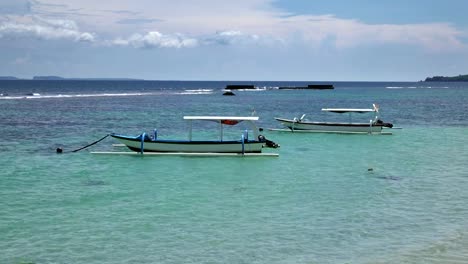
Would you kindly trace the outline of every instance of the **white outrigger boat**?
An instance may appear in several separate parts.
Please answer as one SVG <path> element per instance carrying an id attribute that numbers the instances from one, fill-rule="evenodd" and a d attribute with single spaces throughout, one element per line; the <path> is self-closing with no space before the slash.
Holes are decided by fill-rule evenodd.
<path id="1" fill-rule="evenodd" d="M 321 111 L 337 113 L 349 113 L 349 122 L 314 122 L 304 119 L 305 114 L 300 118 L 289 119 L 281 118 L 274 118 L 288 128 L 287 130 L 283 129 L 271 129 L 278 131 L 285 131 L 316 132 L 340 133 L 361 134 L 392 134 L 387 132 L 382 132 L 383 128 L 392 128 L 394 124 L 386 123 L 379 119 L 379 107 L 375 104 L 373 104 L 373 109 L 336 108 L 323 108 Z M 366 123 L 360 123 L 352 122 L 351 118 L 351 114 L 356 113 L 368 113 L 373 112 L 375 117 Z"/>
<path id="2" fill-rule="evenodd" d="M 258 121 L 258 117 L 213 116 L 212 116 L 183 116 L 184 119 L 189 121 L 189 134 L 187 140 L 180 140 L 158 139 L 156 129 L 152 136 L 145 133 L 137 136 L 129 136 L 119 135 L 114 133 L 109 135 L 122 143 L 131 150 L 140 153 L 146 152 L 157 153 L 197 153 L 201 154 L 214 153 L 238 153 L 242 154 L 249 153 L 261 153 L 263 147 L 268 147 L 277 148 L 279 145 L 259 134 L 259 130 L 253 121 Z M 219 140 L 192 140 L 192 120 L 210 121 L 219 123 Z M 238 140 L 224 140 L 224 136 L 223 125 L 236 125 L 240 123 L 245 124 L 253 133 L 253 138 L 249 138 L 248 130 L 246 129 Z"/>

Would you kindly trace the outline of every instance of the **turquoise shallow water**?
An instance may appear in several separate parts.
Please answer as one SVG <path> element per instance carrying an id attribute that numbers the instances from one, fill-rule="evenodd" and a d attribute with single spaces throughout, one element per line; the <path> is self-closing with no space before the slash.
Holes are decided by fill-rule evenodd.
<path id="1" fill-rule="evenodd" d="M 468 259 L 468 205 L 468 172 L 466 163 L 468 156 L 468 121 L 462 109 L 466 109 L 467 91 L 455 85 L 439 89 L 391 88 L 394 84 L 377 83 L 370 87 L 352 83 L 332 91 L 288 91 L 239 92 L 236 97 L 221 97 L 218 91 L 183 94 L 186 88 L 142 96 L 110 96 L 0 100 L 2 120 L 0 188 L 0 263 L 320 263 L 466 263 Z M 169 137 L 172 130 L 178 136 L 184 135 L 185 127 L 182 116 L 188 114 L 230 113 L 249 115 L 253 108 L 260 117 L 262 127 L 276 127 L 273 116 L 294 117 L 304 113 L 319 118 L 335 118 L 318 113 L 322 107 L 368 107 L 373 101 L 381 104 L 383 119 L 404 128 L 389 136 L 281 133 L 266 131 L 265 135 L 281 145 L 278 158 L 226 158 L 95 156 L 86 151 L 57 155 L 53 152 L 58 145 L 70 150 L 83 146 L 110 132 L 138 133 L 158 127 L 161 136 Z M 89 150 L 112 150 L 112 140 L 108 139 Z M 80 94 L 76 88 L 68 88 L 68 94 Z M 188 83 L 197 89 L 200 84 Z"/>

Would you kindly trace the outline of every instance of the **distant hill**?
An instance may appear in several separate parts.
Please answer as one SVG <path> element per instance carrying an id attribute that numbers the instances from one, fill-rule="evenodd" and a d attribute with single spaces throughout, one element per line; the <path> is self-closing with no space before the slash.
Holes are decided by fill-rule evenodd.
<path id="1" fill-rule="evenodd" d="M 64 80 L 64 78 L 63 77 L 55 76 L 35 76 L 34 75 L 33 80 Z"/>
<path id="2" fill-rule="evenodd" d="M 98 81 L 146 81 L 143 79 L 125 78 L 64 78 L 64 80 L 81 80 Z"/>
<path id="3" fill-rule="evenodd" d="M 468 75 L 459 75 L 457 76 L 452 77 L 438 76 L 428 77 L 424 80 L 427 82 L 467 82 L 468 80 Z"/>
<path id="4" fill-rule="evenodd" d="M 69 80 L 94 81 L 140 81 L 144 79 L 121 78 L 66 78 L 58 76 L 35 76 L 34 75 L 33 80 Z"/>
<path id="5" fill-rule="evenodd" d="M 18 80 L 18 78 L 13 76 L 0 76 L 0 80 Z"/>

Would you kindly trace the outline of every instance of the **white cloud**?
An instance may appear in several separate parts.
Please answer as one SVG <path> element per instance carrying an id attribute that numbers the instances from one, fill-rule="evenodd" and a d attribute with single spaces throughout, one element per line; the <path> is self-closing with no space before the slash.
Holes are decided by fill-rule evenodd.
<path id="1" fill-rule="evenodd" d="M 244 0 L 230 1 L 208 0 L 191 1 L 177 0 L 172 1 L 160 0 L 141 0 L 137 1 L 121 0 L 113 0 L 111 6 L 107 1 L 84 0 L 37 0 L 33 1 L 17 0 L 22 3 L 29 3 L 31 12 L 47 19 L 33 23 L 17 22 L 18 18 L 0 24 L 0 36 L 21 36 L 28 35 L 46 39 L 64 38 L 79 41 L 95 41 L 98 34 L 114 40 L 105 43 L 140 48 L 174 48 L 193 47 L 199 45 L 227 45 L 280 43 L 280 45 L 300 41 L 310 48 L 321 47 L 324 43 L 334 45 L 338 50 L 369 45 L 394 44 L 411 45 L 430 51 L 444 52 L 465 49 L 467 45 L 463 40 L 466 34 L 450 23 L 402 24 L 371 24 L 352 19 L 339 18 L 332 15 L 294 15 L 274 7 L 273 0 Z M 6 0 L 12 5 L 16 0 Z M 117 36 L 130 36 L 116 39 Z M 219 29 L 236 29 L 223 31 Z M 79 30 L 78 25 L 85 31 Z"/>
<path id="2" fill-rule="evenodd" d="M 257 35 L 251 35 L 245 34 L 239 31 L 235 31 L 233 30 L 231 31 L 224 31 L 218 32 L 212 36 L 207 37 L 204 39 L 204 43 L 207 44 L 233 45 L 238 44 L 245 44 L 258 42 L 257 41 L 261 38 Z"/>
<path id="3" fill-rule="evenodd" d="M 240 45 L 251 44 L 260 42 L 260 37 L 256 35 L 250 35 L 237 31 L 231 30 L 233 31 L 226 31 L 216 32 L 215 34 L 206 36 L 199 36 L 196 38 L 186 36 L 182 34 L 163 34 L 157 31 L 152 31 L 145 34 L 134 34 L 127 38 L 118 38 L 112 41 L 106 43 L 107 45 L 126 46 L 130 46 L 136 48 L 190 48 L 203 45 Z"/>
<path id="4" fill-rule="evenodd" d="M 299 16 L 286 18 L 289 29 L 298 31 L 305 40 L 311 43 L 321 43 L 328 39 L 333 39 L 336 47 L 342 49 L 363 45 L 376 44 L 400 44 L 417 46 L 430 51 L 451 51 L 466 48 L 466 44 L 461 41 L 461 37 L 465 34 L 461 31 L 456 29 L 453 25 L 446 23 L 406 24 L 399 25 L 393 24 L 367 24 L 356 20 L 346 19 L 341 19 L 331 15 L 324 16 Z M 289 26 L 289 24 L 299 24 L 302 26 Z"/>
<path id="5" fill-rule="evenodd" d="M 128 38 L 127 39 L 119 38 L 113 41 L 111 44 L 122 46 L 131 46 L 137 48 L 175 48 L 192 47 L 197 46 L 198 42 L 196 39 L 186 37 L 180 34 L 168 35 L 161 34 L 161 33 L 156 31 L 152 31 L 145 34 L 146 35 L 139 34 L 135 34 Z"/>
<path id="6" fill-rule="evenodd" d="M 46 19 L 36 16 L 25 16 L 18 18 L 12 17 L 8 20 L 0 22 L 0 38 L 33 38 L 49 40 L 54 39 L 63 39 L 81 42 L 91 42 L 95 41 L 95 37 L 93 33 L 85 32 L 80 31 L 75 22 L 70 20 Z"/>

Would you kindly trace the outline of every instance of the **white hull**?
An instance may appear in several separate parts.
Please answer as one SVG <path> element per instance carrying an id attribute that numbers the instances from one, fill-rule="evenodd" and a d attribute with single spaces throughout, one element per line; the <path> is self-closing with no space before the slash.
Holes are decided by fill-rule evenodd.
<path id="1" fill-rule="evenodd" d="M 353 133 L 382 133 L 382 125 L 376 124 L 366 123 L 338 123 L 316 122 L 299 122 L 292 120 L 284 119 L 280 118 L 276 118 L 276 120 L 280 121 L 283 125 L 287 127 L 291 130 L 305 130 L 321 132 L 333 132 L 346 133 L 344 132 Z"/>
<path id="2" fill-rule="evenodd" d="M 174 152 L 197 153 L 261 153 L 264 142 L 244 142 L 244 150 L 241 142 L 229 141 L 228 142 L 216 141 L 148 141 L 143 142 L 143 151 L 148 152 Z M 131 150 L 139 152 L 141 151 L 141 140 L 127 139 L 113 136 L 117 139 Z"/>
<path id="3" fill-rule="evenodd" d="M 147 152 L 143 153 L 135 152 L 131 152 L 125 151 L 127 152 L 91 152 L 91 154 L 108 155 L 129 155 L 160 156 L 177 156 L 200 157 L 277 157 L 280 155 L 277 153 L 213 153 L 215 152 L 200 153 L 192 152 L 188 153 L 184 152 Z"/>

